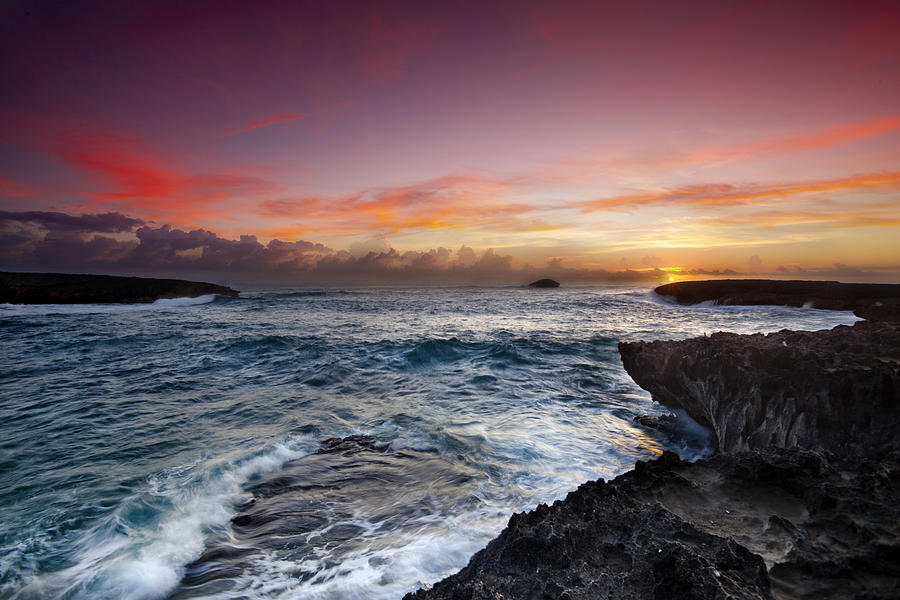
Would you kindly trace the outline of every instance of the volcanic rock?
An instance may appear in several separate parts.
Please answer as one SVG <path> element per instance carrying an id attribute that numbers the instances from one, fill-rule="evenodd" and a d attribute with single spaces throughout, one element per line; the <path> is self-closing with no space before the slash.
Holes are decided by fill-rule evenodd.
<path id="1" fill-rule="evenodd" d="M 694 420 L 713 429 L 720 451 L 760 449 L 770 446 L 820 448 L 842 453 L 865 453 L 871 449 L 894 444 L 900 420 L 900 323 L 861 321 L 852 326 L 839 326 L 829 331 L 809 332 L 784 330 L 773 334 L 739 335 L 725 332 L 681 341 L 620 343 L 619 349 L 625 369 L 640 386 L 652 393 L 654 400 L 669 407 L 684 409 Z"/>
<path id="2" fill-rule="evenodd" d="M 794 448 L 718 455 L 695 463 L 684 462 L 669 452 L 609 482 L 586 482 L 562 501 L 511 517 L 507 528 L 472 559 L 465 569 L 427 589 L 406 596 L 404 600 L 493 600 L 503 598 L 617 599 L 702 598 L 895 598 L 900 590 L 900 509 L 897 502 L 899 469 L 897 453 L 859 466 L 820 452 Z"/>
<path id="3" fill-rule="evenodd" d="M 502 598 L 635 599 L 692 598 L 804 599 L 821 598 L 900 598 L 900 319 L 900 286 L 806 282 L 685 282 L 656 289 L 685 303 L 806 305 L 853 311 L 871 320 L 827 331 L 740 335 L 724 333 L 681 341 L 621 343 L 619 349 L 626 371 L 660 403 L 685 413 L 713 430 L 720 454 L 691 464 L 668 452 L 609 482 L 587 482 L 559 502 L 511 517 L 508 527 L 459 572 L 427 589 L 406 596 L 405 600 L 498 600 Z M 669 428 L 671 419 L 638 418 L 644 427 Z"/>

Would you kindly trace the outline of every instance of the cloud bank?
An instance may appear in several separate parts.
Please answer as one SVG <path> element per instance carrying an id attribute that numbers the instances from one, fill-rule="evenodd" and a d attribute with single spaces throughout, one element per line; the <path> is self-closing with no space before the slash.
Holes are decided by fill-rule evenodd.
<path id="1" fill-rule="evenodd" d="M 0 270 L 124 274 L 154 276 L 202 278 L 224 282 L 298 284 L 524 284 L 547 276 L 568 283 L 656 283 L 675 278 L 748 277 L 835 278 L 860 281 L 896 280 L 897 269 L 861 268 L 838 263 L 821 268 L 780 266 L 764 273 L 762 261 L 755 255 L 747 262 L 749 273 L 726 268 L 665 268 L 660 257 L 646 254 L 639 269 L 610 270 L 566 267 L 560 258 L 549 258 L 541 265 L 517 265 L 512 256 L 490 248 L 479 252 L 465 245 L 455 249 L 440 247 L 422 251 L 399 251 L 382 240 L 341 251 L 317 242 L 272 240 L 262 244 L 255 235 L 242 235 L 232 240 L 205 229 L 182 230 L 167 224 L 159 226 L 119 213 L 70 215 L 58 212 L 27 211 L 21 212 L 0 211 Z"/>
<path id="2" fill-rule="evenodd" d="M 660 269 L 616 271 L 568 268 L 558 260 L 551 260 L 544 266 L 514 266 L 513 257 L 488 249 L 480 253 L 465 245 L 455 250 L 441 247 L 424 251 L 399 251 L 390 247 L 358 254 L 303 240 L 290 242 L 274 239 L 264 244 L 252 235 L 242 235 L 236 240 L 224 238 L 204 228 L 186 231 L 167 225 L 154 227 L 141 220 L 116 213 L 73 215 L 61 213 L 31 211 L 27 212 L 0 212 L 0 268 L 8 270 L 28 270 L 150 274 L 174 276 L 223 276 L 246 281 L 312 283 L 436 283 L 526 283 L 540 277 L 554 277 L 570 282 L 610 281 L 615 282 L 655 282 L 668 276 Z"/>

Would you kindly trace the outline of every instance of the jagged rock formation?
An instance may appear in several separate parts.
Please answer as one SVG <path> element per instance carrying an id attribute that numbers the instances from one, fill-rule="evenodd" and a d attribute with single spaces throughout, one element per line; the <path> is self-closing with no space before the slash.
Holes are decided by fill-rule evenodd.
<path id="1" fill-rule="evenodd" d="M 236 298 L 239 292 L 228 287 L 208 283 L 169 279 L 160 279 L 98 275 L 1 272 L 0 277 L 0 303 L 45 304 L 116 303 L 147 303 L 166 298 L 191 297 L 214 294 Z"/>
<path id="2" fill-rule="evenodd" d="M 513 516 L 506 529 L 459 572 L 428 589 L 407 595 L 405 600 L 494 600 L 503 598 L 580 599 L 841 598 L 862 597 L 872 599 L 896 598 L 900 590 L 900 509 L 897 502 L 899 469 L 896 454 L 858 466 L 819 452 L 794 448 L 718 455 L 696 463 L 683 462 L 670 452 L 655 461 L 637 464 L 635 469 L 605 484 L 602 480 L 585 483 L 561 501 Z"/>
<path id="3" fill-rule="evenodd" d="M 867 453 L 872 448 L 895 444 L 900 414 L 900 323 L 863 321 L 851 326 L 839 326 L 829 331 L 809 332 L 784 330 L 773 334 L 742 335 L 723 333 L 680 341 L 620 343 L 619 348 L 624 366 L 631 377 L 657 401 L 672 408 L 683 408 L 692 418 L 714 430 L 720 452 L 760 449 L 770 446 L 820 448 L 841 452 Z"/>
<path id="4" fill-rule="evenodd" d="M 556 288 L 560 286 L 560 283 L 552 279 L 540 279 L 529 284 L 529 287 L 538 288 Z"/>
<path id="5" fill-rule="evenodd" d="M 799 307 L 809 304 L 816 308 L 835 310 L 849 310 L 853 311 L 879 309 L 883 306 L 890 306 L 895 310 L 900 307 L 900 284 L 842 283 L 831 281 L 784 281 L 748 279 L 737 280 L 687 281 L 667 284 L 654 289 L 657 294 L 674 298 L 679 304 L 690 305 L 708 301 L 723 305 L 778 305 Z M 865 319 L 870 317 L 857 312 Z"/>
<path id="6" fill-rule="evenodd" d="M 819 332 L 783 332 L 746 336 L 723 333 L 683 341 L 619 344 L 627 372 L 660 403 L 681 409 L 713 429 L 721 454 L 689 464 L 668 453 L 613 480 L 585 483 L 563 501 L 512 517 L 506 529 L 457 574 L 405 598 L 411 600 L 595 598 L 656 599 L 669 598 L 884 599 L 900 597 L 900 322 L 900 286 L 843 285 L 832 282 L 781 282 L 735 281 L 683 283 L 656 289 L 686 304 L 711 300 L 723 304 L 805 305 L 854 311 L 870 321 Z M 644 426 L 661 425 L 649 418 Z"/>

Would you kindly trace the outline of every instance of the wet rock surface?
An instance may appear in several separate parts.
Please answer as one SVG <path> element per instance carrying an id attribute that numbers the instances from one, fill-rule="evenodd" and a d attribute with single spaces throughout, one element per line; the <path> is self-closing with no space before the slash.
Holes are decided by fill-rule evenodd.
<path id="1" fill-rule="evenodd" d="M 239 292 L 231 288 L 209 283 L 182 280 L 71 274 L 0 272 L 0 303 L 29 304 L 131 303 L 148 303 L 159 299 L 200 296 L 213 294 L 231 297 L 237 297 Z"/>
<path id="2" fill-rule="evenodd" d="M 508 526 L 460 572 L 404 600 L 591 598 L 642 599 L 685 598 L 884 599 L 900 597 L 900 364 L 899 286 L 846 285 L 829 282 L 696 282 L 701 286 L 676 285 L 674 296 L 682 303 L 806 305 L 853 311 L 870 320 L 819 332 L 783 331 L 767 335 L 718 334 L 683 341 L 622 343 L 619 347 L 624 366 L 635 381 L 662 404 L 683 411 L 713 430 L 720 453 L 692 464 L 667 453 L 611 481 L 586 482 L 562 501 L 511 517 Z M 671 418 L 643 417 L 635 422 L 658 430 L 669 426 Z"/>

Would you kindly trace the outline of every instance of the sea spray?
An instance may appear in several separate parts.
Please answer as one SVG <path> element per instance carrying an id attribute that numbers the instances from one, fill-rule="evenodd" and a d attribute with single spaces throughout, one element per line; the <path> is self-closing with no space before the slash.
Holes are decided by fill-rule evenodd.
<path id="1" fill-rule="evenodd" d="M 209 461 L 197 461 L 190 465 L 165 471 L 150 477 L 148 489 L 143 493 L 125 498 L 111 515 L 87 531 L 73 543 L 72 566 L 56 572 L 31 577 L 13 598 L 82 597 L 134 600 L 149 600 L 165 597 L 179 582 L 186 564 L 200 556 L 209 533 L 224 528 L 235 512 L 235 508 L 247 495 L 243 487 L 253 478 L 279 469 L 284 463 L 309 453 L 315 445 L 309 436 L 299 435 L 244 460 L 210 468 Z"/>
<path id="2" fill-rule="evenodd" d="M 634 419 L 667 413 L 625 375 L 615 347 L 619 340 L 690 337 L 714 330 L 773 331 L 786 327 L 818 329 L 855 321 L 852 315 L 811 309 L 719 307 L 688 310 L 657 301 L 645 288 L 560 288 L 551 296 L 520 288 L 295 289 L 252 292 L 240 299 L 184 305 L 179 301 L 156 305 L 61 307 L 0 307 L 0 508 L 0 598 L 113 598 L 394 597 L 453 572 L 503 527 L 511 512 L 560 498 L 587 478 L 610 478 L 667 448 L 686 456 L 703 450 L 701 438 L 646 426 Z M 348 457 L 315 455 L 319 440 L 353 434 L 372 435 L 380 449 Z M 245 531 L 232 519 L 251 514 L 254 494 L 261 511 L 279 501 L 301 521 L 291 521 L 279 508 L 270 522 Z M 290 494 L 265 497 L 257 489 L 289 475 L 314 510 L 305 510 Z M 287 545 L 284 528 L 298 535 Z M 321 472 L 302 475 L 317 464 Z"/>

